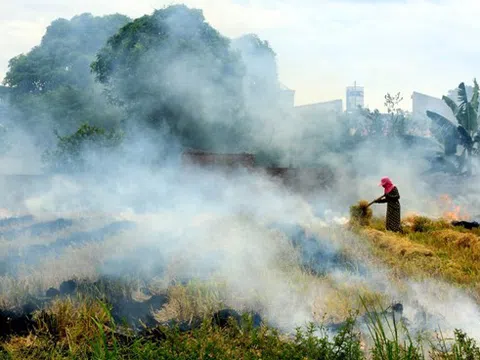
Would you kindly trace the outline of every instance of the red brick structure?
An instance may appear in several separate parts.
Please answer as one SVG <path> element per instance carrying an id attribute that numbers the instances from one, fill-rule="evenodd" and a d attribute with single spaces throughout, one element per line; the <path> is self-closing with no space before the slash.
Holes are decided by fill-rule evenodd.
<path id="1" fill-rule="evenodd" d="M 198 150 L 185 150 L 182 155 L 182 163 L 184 166 L 193 165 L 208 169 L 216 169 L 228 172 L 233 169 L 244 168 L 251 172 L 268 176 L 291 189 L 303 192 L 308 192 L 327 187 L 334 181 L 335 175 L 333 169 L 328 167 L 312 168 L 291 168 L 269 167 L 259 167 L 255 166 L 255 155 L 247 153 L 229 154 L 225 154 L 209 152 Z"/>
<path id="2" fill-rule="evenodd" d="M 209 152 L 198 150 L 185 150 L 182 155 L 182 165 L 196 165 L 209 168 L 228 168 L 226 169 L 242 167 L 241 168 L 253 169 L 255 165 L 255 155 L 246 153 L 232 154 L 224 154 Z"/>

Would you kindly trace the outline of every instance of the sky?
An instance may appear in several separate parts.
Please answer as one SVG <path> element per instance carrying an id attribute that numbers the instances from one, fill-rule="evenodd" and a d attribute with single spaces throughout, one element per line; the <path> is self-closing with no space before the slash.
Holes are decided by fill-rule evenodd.
<path id="1" fill-rule="evenodd" d="M 277 54 L 280 79 L 284 85 L 296 91 L 296 105 L 339 99 L 345 100 L 345 87 L 354 83 L 365 87 L 365 105 L 383 110 L 384 94 L 401 92 L 404 98 L 400 106 L 408 111 L 411 107 L 411 93 L 416 91 L 439 97 L 462 82 L 472 83 L 480 64 L 480 52 L 476 51 L 480 24 L 480 1 L 476 0 L 251 0 L 186 0 L 182 1 L 144 0 L 120 0 L 104 2 L 96 0 L 0 0 L 0 77 L 3 78 L 8 68 L 8 60 L 21 53 L 25 53 L 39 43 L 49 22 L 60 17 L 69 19 L 75 15 L 86 12 L 98 15 L 121 13 L 134 18 L 151 13 L 156 9 L 176 3 L 184 3 L 188 6 L 202 9 L 208 22 L 226 36 L 235 37 L 248 33 L 255 33 L 268 42 Z"/>

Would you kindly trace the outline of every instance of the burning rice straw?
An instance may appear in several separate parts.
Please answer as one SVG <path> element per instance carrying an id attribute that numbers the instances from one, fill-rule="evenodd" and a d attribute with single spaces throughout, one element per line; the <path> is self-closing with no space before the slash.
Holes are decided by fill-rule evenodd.
<path id="1" fill-rule="evenodd" d="M 369 202 L 365 200 L 360 200 L 357 205 L 352 205 L 350 208 L 350 212 L 351 222 L 364 226 L 368 226 L 373 216 L 373 212 L 369 206 Z"/>
<path id="2" fill-rule="evenodd" d="M 442 216 L 445 220 L 452 221 L 466 220 L 466 221 L 470 220 L 470 215 L 463 209 L 459 206 L 454 204 L 452 199 L 449 195 L 445 194 L 440 196 L 440 201 L 439 205 L 443 212 Z"/>

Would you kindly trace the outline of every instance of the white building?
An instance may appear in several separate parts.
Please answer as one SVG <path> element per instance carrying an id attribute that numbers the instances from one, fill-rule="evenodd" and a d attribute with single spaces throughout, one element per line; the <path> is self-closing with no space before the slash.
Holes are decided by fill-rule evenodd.
<path id="1" fill-rule="evenodd" d="M 281 84 L 280 85 L 280 101 L 284 106 L 288 108 L 294 108 L 295 91 L 286 87 L 285 85 Z"/>
<path id="2" fill-rule="evenodd" d="M 428 119 L 426 112 L 427 110 L 438 113 L 451 121 L 455 123 L 456 122 L 453 114 L 451 110 L 445 103 L 442 99 L 434 97 L 424 94 L 417 92 L 413 92 L 412 97 L 412 117 L 419 119 Z"/>
<path id="3" fill-rule="evenodd" d="M 449 120 L 455 125 L 457 124 L 451 109 L 446 104 L 441 98 L 438 98 L 417 92 L 413 92 L 411 97 L 412 101 L 412 116 L 410 122 L 412 128 L 415 129 L 415 135 L 430 136 L 430 128 L 432 121 L 426 114 L 427 110 L 437 113 Z"/>
<path id="4" fill-rule="evenodd" d="M 355 81 L 354 86 L 348 86 L 346 89 L 346 111 L 348 112 L 352 112 L 358 109 L 358 107 L 364 107 L 364 87 L 358 86 L 357 86 Z"/>

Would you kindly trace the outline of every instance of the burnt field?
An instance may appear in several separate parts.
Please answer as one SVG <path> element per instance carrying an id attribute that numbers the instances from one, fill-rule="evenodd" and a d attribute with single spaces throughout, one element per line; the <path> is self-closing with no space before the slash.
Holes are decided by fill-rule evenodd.
<path id="1" fill-rule="evenodd" d="M 152 314 L 168 302 L 168 290 L 170 286 L 185 285 L 218 271 L 218 262 L 222 261 L 221 249 L 206 249 L 192 258 L 183 267 L 171 273 L 171 266 L 182 261 L 189 250 L 180 248 L 174 256 L 170 256 L 172 249 L 154 246 L 155 239 L 163 236 L 161 231 L 145 230 L 145 222 L 153 221 L 152 214 L 141 216 L 97 216 L 69 218 L 40 219 L 30 215 L 7 217 L 0 220 L 0 284 L 2 291 L 3 322 L 12 324 L 9 331 L 15 331 L 17 318 L 29 318 L 34 311 L 40 310 L 59 297 L 72 296 L 99 296 L 113 306 L 112 314 L 118 322 L 128 318 L 128 323 L 136 328 L 142 323 L 152 325 Z M 290 247 L 298 253 L 291 260 L 292 264 L 317 276 L 324 276 L 333 271 L 349 271 L 365 274 L 367 270 L 360 262 L 341 252 L 337 246 L 333 246 L 325 237 L 321 239 L 298 225 L 294 226 L 274 222 L 265 230 L 276 237 L 283 237 L 280 245 Z M 163 279 L 160 290 L 151 288 L 159 277 Z M 148 243 L 141 240 L 136 240 L 138 236 L 149 237 Z M 135 300 L 134 292 L 141 300 Z"/>
<path id="2" fill-rule="evenodd" d="M 355 252 L 347 247 L 349 240 L 338 234 L 336 240 L 328 234 L 336 225 L 317 220 L 317 224 L 292 224 L 277 214 L 266 224 L 261 225 L 245 214 L 233 215 L 218 214 L 206 212 L 186 216 L 170 212 L 59 217 L 26 215 L 6 217 L 0 220 L 0 277 L 3 335 L 23 334 L 32 330 L 34 314 L 65 298 L 86 298 L 102 300 L 110 305 L 113 318 L 119 323 L 125 322 L 135 331 L 159 325 L 178 324 L 186 330 L 199 325 L 204 317 L 222 311 L 239 318 L 241 313 L 255 313 L 256 325 L 263 319 L 270 325 L 293 330 L 293 324 L 316 318 L 309 306 L 317 307 L 318 321 L 327 304 L 314 304 L 316 295 L 308 293 L 319 287 L 330 287 L 331 296 L 341 296 L 330 284 L 329 277 L 353 275 L 363 283 L 372 275 L 372 271 Z M 331 309 L 333 314 L 328 321 L 337 331 L 347 312 L 341 309 Z M 283 307 L 290 307 L 295 314 L 282 314 Z"/>
<path id="3" fill-rule="evenodd" d="M 384 231 L 383 209 L 377 207 L 371 227 L 360 229 L 351 226 L 345 214 L 349 204 L 363 193 L 373 198 L 379 192 L 358 175 L 342 178 L 342 169 L 320 168 L 305 169 L 252 167 L 236 163 L 234 158 L 215 156 L 204 164 L 195 163 L 156 172 L 136 169 L 120 176 L 99 176 L 5 177 L 5 205 L 0 222 L 0 321 L 6 341 L 25 341 L 31 336 L 43 338 L 38 329 L 46 329 L 46 338 L 58 338 L 59 323 L 74 327 L 93 311 L 111 332 L 128 343 L 147 338 L 166 340 L 164 331 L 179 331 L 183 334 L 201 330 L 204 323 L 225 326 L 231 320 L 243 327 L 250 320 L 256 329 L 269 328 L 291 337 L 297 328 L 313 324 L 330 336 L 341 335 L 346 326 L 361 335 L 362 341 L 367 343 L 372 314 L 381 318 L 381 323 L 397 322 L 413 336 L 425 334 L 433 338 L 438 328 L 454 337 L 454 329 L 461 328 L 476 339 L 480 334 L 477 324 L 480 318 L 475 260 L 478 236 L 471 210 L 476 208 L 475 198 L 452 192 L 452 197 L 441 197 L 442 193 L 459 184 L 462 179 L 449 182 L 441 177 L 437 187 L 418 200 L 423 187 L 403 182 L 401 189 L 407 189 L 401 203 L 409 210 L 421 209 L 430 215 L 404 214 L 406 234 L 396 236 Z M 450 220 L 464 220 L 460 228 L 455 228 Z M 113 330 L 109 319 L 120 327 Z M 446 311 L 451 306 L 459 311 Z"/>

